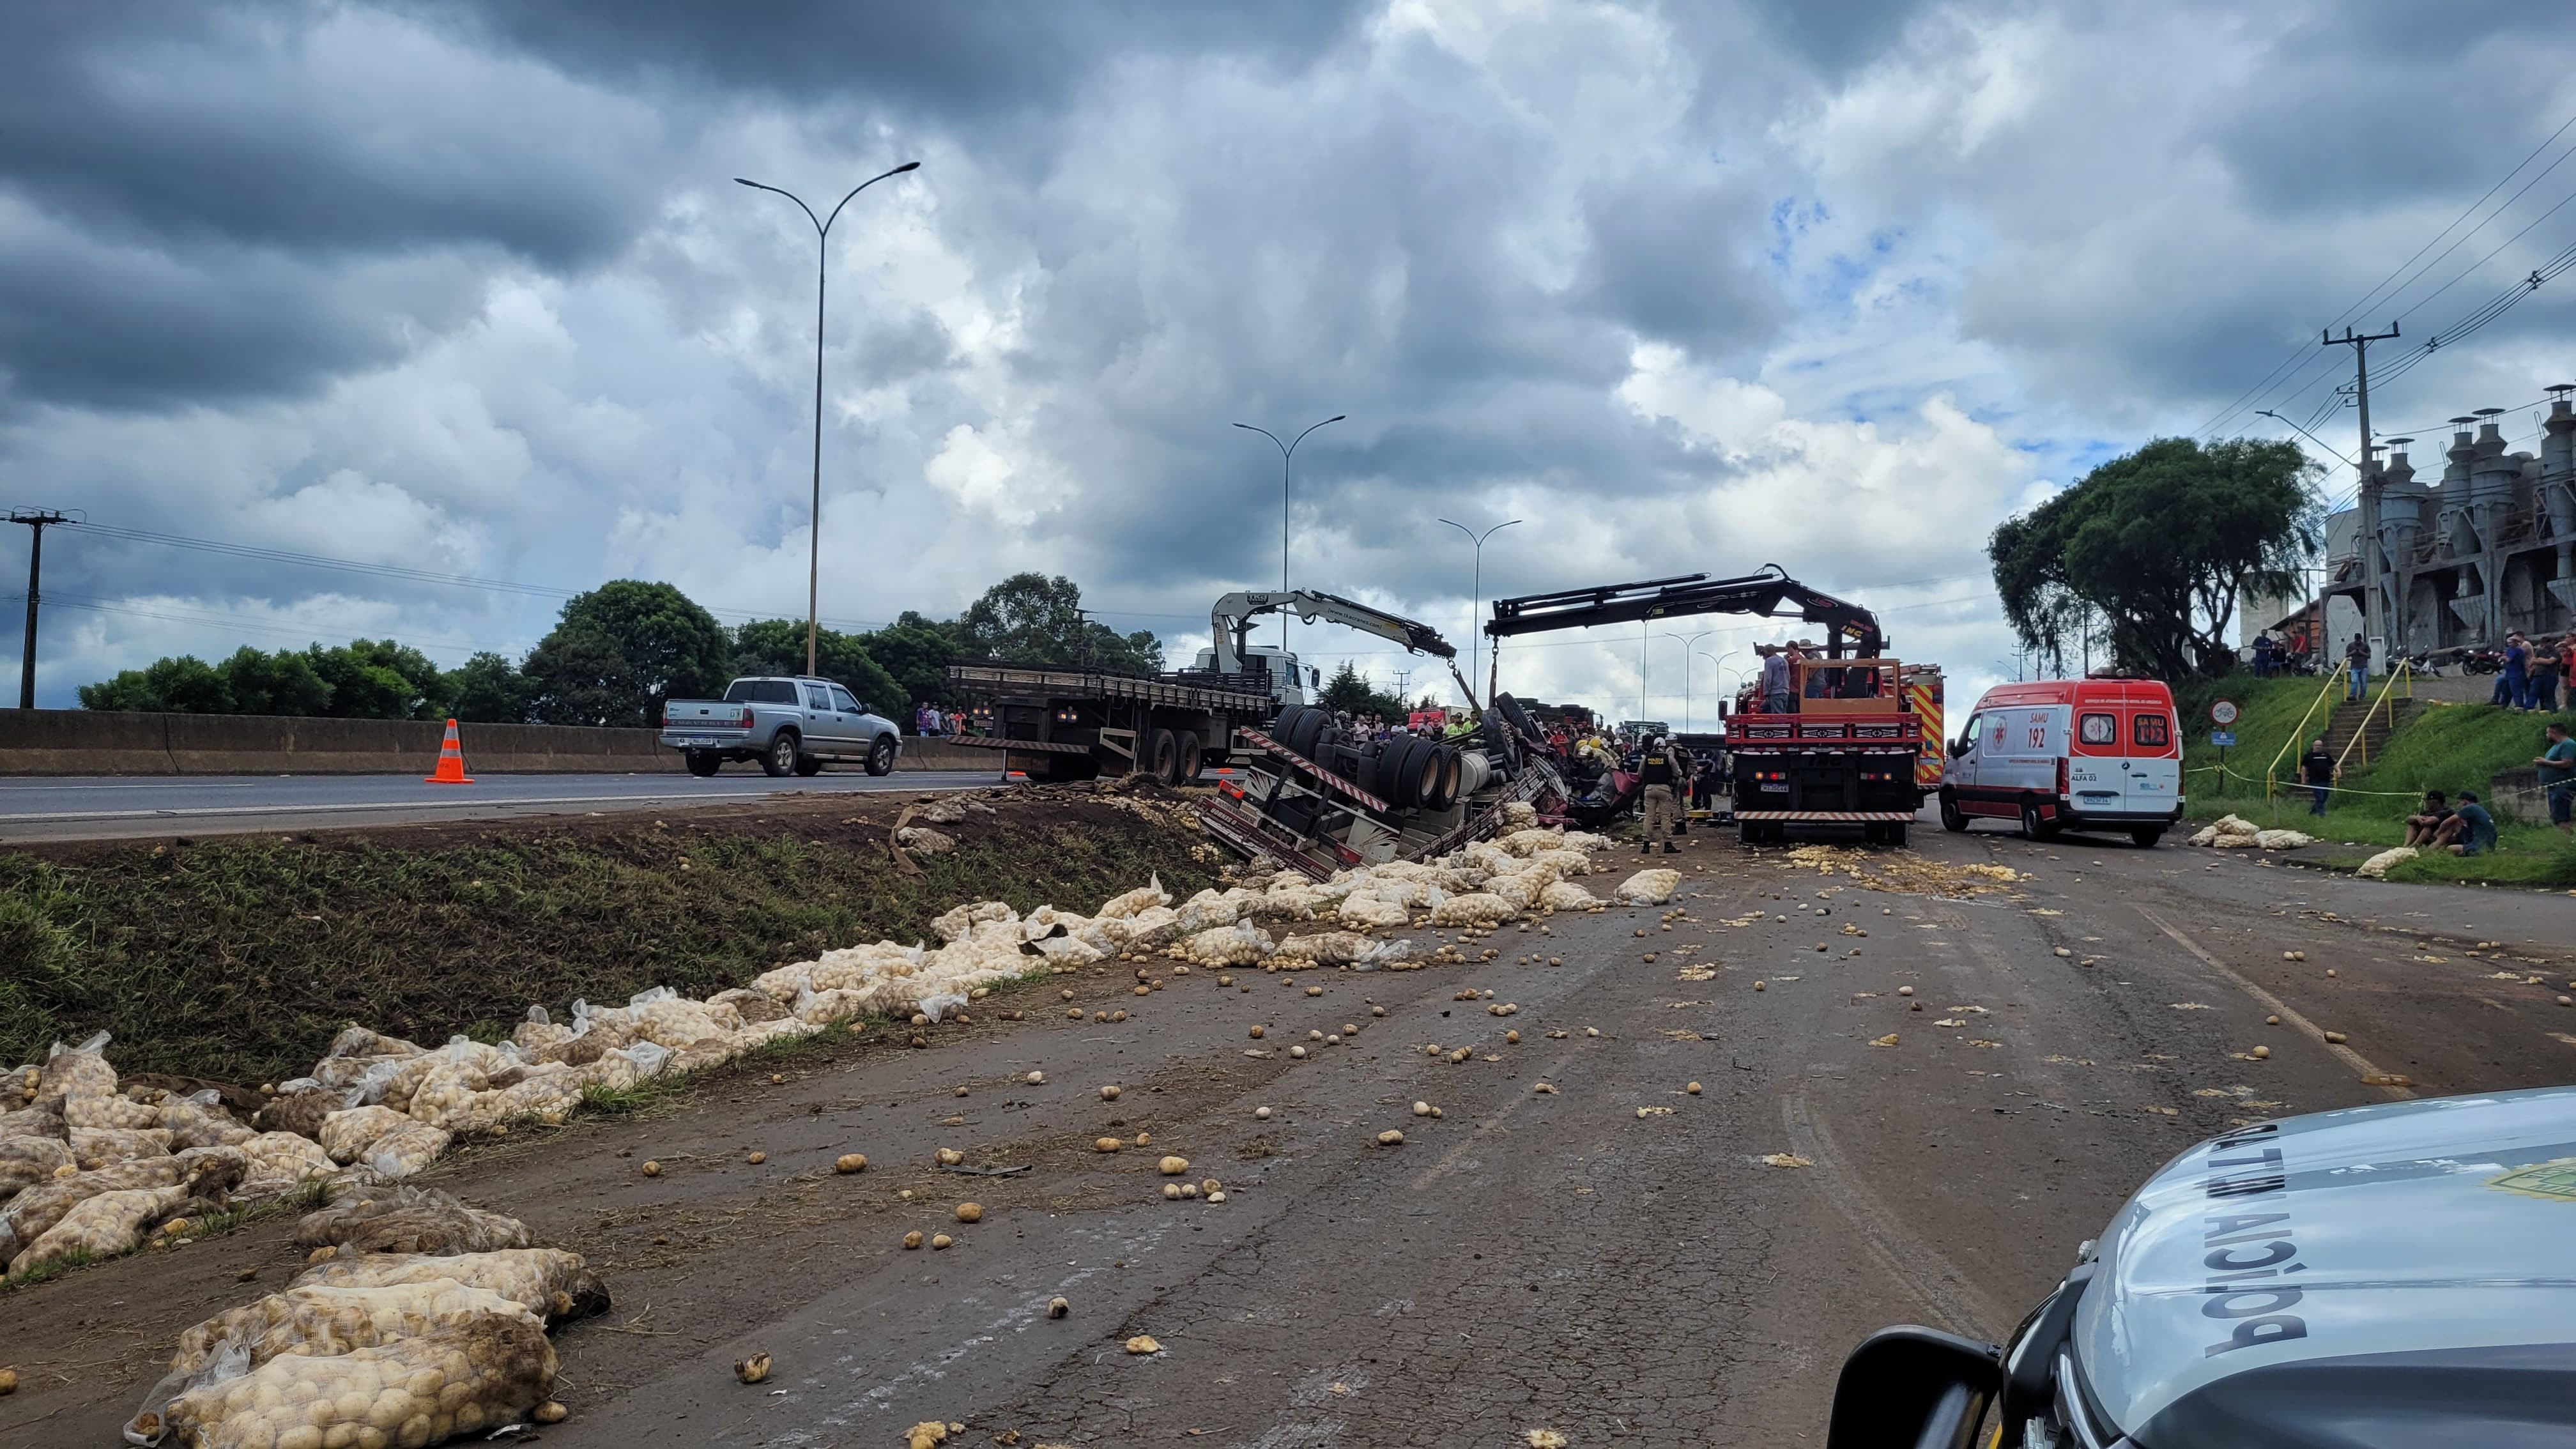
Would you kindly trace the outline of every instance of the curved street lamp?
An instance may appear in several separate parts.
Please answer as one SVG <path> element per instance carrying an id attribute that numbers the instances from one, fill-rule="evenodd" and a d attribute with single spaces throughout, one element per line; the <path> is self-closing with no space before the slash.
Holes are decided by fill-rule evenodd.
<path id="1" fill-rule="evenodd" d="M 1469 537 L 1474 547 L 1473 581 L 1471 587 L 1470 639 L 1471 645 L 1471 665 L 1466 677 L 1472 682 L 1479 677 L 1478 653 L 1480 632 L 1477 626 L 1477 618 L 1481 608 L 1481 549 L 1486 539 L 1503 529 L 1525 520 L 1516 519 L 1497 524 L 1480 534 L 1457 522 L 1442 518 L 1435 520 L 1457 529 Z M 1471 694 L 1469 702 L 1472 707 L 1475 703 Z"/>
<path id="2" fill-rule="evenodd" d="M 1701 630 L 1685 639 L 1679 635 L 1667 633 L 1660 636 L 1685 644 L 1685 733 L 1690 732 L 1692 723 L 1691 704 L 1691 658 L 1695 651 L 1695 644 L 1716 630 Z"/>
<path id="3" fill-rule="evenodd" d="M 822 436 L 825 271 L 828 257 L 828 230 L 851 199 L 878 181 L 917 169 L 920 163 L 909 161 L 867 180 L 851 190 L 833 210 L 829 218 L 817 219 L 812 209 L 792 192 L 740 177 L 733 178 L 739 185 L 783 195 L 795 203 L 814 225 L 818 235 L 817 308 L 811 536 L 809 540 L 809 606 L 807 662 L 807 675 L 817 675 L 819 564 L 820 451 Z"/>
<path id="4" fill-rule="evenodd" d="M 1267 429 L 1240 422 L 1233 423 L 1234 427 L 1259 433 L 1279 447 L 1283 458 L 1282 572 L 1281 592 L 1289 592 L 1289 463 L 1295 447 L 1309 434 L 1323 426 L 1344 420 L 1347 415 L 1335 415 L 1310 426 L 1296 435 L 1295 439 L 1285 443 Z M 1282 610 L 1282 654 L 1287 653 L 1290 610 Z"/>

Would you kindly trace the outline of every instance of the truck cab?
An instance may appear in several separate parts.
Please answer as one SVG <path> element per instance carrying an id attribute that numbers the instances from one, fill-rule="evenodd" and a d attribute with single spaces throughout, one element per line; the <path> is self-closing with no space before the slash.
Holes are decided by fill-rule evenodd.
<path id="1" fill-rule="evenodd" d="M 1248 644 L 1242 650 L 1242 672 L 1265 674 L 1269 681 L 1269 691 L 1282 708 L 1309 702 L 1309 689 L 1321 691 L 1320 670 L 1301 666 L 1295 654 L 1275 646 Z M 1197 651 L 1195 666 L 1201 673 L 1217 670 L 1217 652 L 1211 648 Z"/>
<path id="2" fill-rule="evenodd" d="M 1999 1444 L 2011 1449 L 2250 1449 L 2260 1446 L 2532 1446 L 2576 1443 L 2576 1314 L 2563 1269 L 2568 1212 L 2576 1206 L 2576 1087 L 2382 1104 L 2246 1124 L 2183 1152 L 2136 1191 L 2058 1286 L 2000 1346 L 1914 1326 L 1874 1333 L 1847 1357 L 1835 1393 L 1827 1449 L 1907 1449 Z"/>

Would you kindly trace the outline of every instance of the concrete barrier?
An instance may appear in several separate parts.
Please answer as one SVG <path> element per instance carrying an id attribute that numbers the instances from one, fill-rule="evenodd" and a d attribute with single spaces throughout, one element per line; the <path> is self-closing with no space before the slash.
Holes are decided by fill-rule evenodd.
<path id="1" fill-rule="evenodd" d="M 436 764 L 444 726 L 437 722 L 54 710 L 0 710 L 0 775 L 424 774 Z M 678 772 L 685 768 L 679 752 L 660 747 L 654 730 L 472 723 L 460 725 L 460 740 L 469 774 Z M 901 764 L 904 770 L 999 771 L 996 753 L 907 738 Z"/>

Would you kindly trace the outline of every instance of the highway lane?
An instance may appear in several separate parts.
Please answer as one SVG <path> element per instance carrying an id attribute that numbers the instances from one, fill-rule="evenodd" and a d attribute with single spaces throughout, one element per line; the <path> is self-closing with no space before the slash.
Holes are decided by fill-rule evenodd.
<path id="1" fill-rule="evenodd" d="M 351 828 L 426 822 L 601 813 L 616 810 L 749 803 L 774 796 L 972 788 L 997 783 L 993 772 L 900 771 L 878 779 L 854 769 L 789 780 L 770 780 L 755 769 L 738 768 L 706 780 L 679 773 L 487 775 L 466 786 L 429 785 L 416 776 L 351 775 L 156 777 L 25 777 L 0 779 L 0 844 L 319 828 Z"/>

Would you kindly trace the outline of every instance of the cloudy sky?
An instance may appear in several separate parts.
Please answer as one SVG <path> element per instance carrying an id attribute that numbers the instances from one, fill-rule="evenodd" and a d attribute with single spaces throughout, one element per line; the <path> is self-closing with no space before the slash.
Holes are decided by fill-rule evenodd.
<path id="1" fill-rule="evenodd" d="M 2081 5 L 1511 0 L 717 6 L 668 0 L 169 3 L 0 11 L 0 503 L 83 509 L 93 528 L 49 535 L 41 703 L 157 655 L 395 634 L 445 662 L 532 645 L 568 593 L 614 576 L 669 579 L 726 618 L 802 614 L 809 529 L 815 235 L 803 214 L 733 176 L 789 187 L 820 208 L 901 160 L 922 165 L 857 197 L 832 232 L 826 328 L 822 615 L 843 627 L 956 608 L 1013 569 L 1069 573 L 1112 624 L 1197 648 L 1214 595 L 1279 578 L 1280 457 L 1247 423 L 1286 433 L 1340 412 L 1295 455 L 1292 576 L 1466 632 L 1472 555 L 1451 527 L 1523 519 L 1485 547 L 1485 596 L 1774 563 L 1879 608 L 1901 655 L 1945 662 L 1957 692 L 2011 667 L 1981 548 L 1994 523 L 2152 435 L 2286 431 L 2251 409 L 2275 407 L 2351 453 L 2346 351 L 2313 345 L 2329 323 L 2435 336 L 2576 242 L 2576 129 L 2576 44 L 2521 3 Z M 2520 436 L 2543 386 L 2574 374 L 2564 281 L 2373 391 L 2386 433 L 2492 404 Z M 1640 689 L 1637 632 L 1507 644 L 1505 687 L 1631 714 Z M 1699 696 L 1787 625 L 1695 622 Z M 1373 639 L 1301 628 L 1311 658 L 1431 674 Z M 1681 717 L 1684 643 L 1648 641 L 1650 712 Z M 0 532 L 0 587 L 18 593 L 26 531 Z"/>

